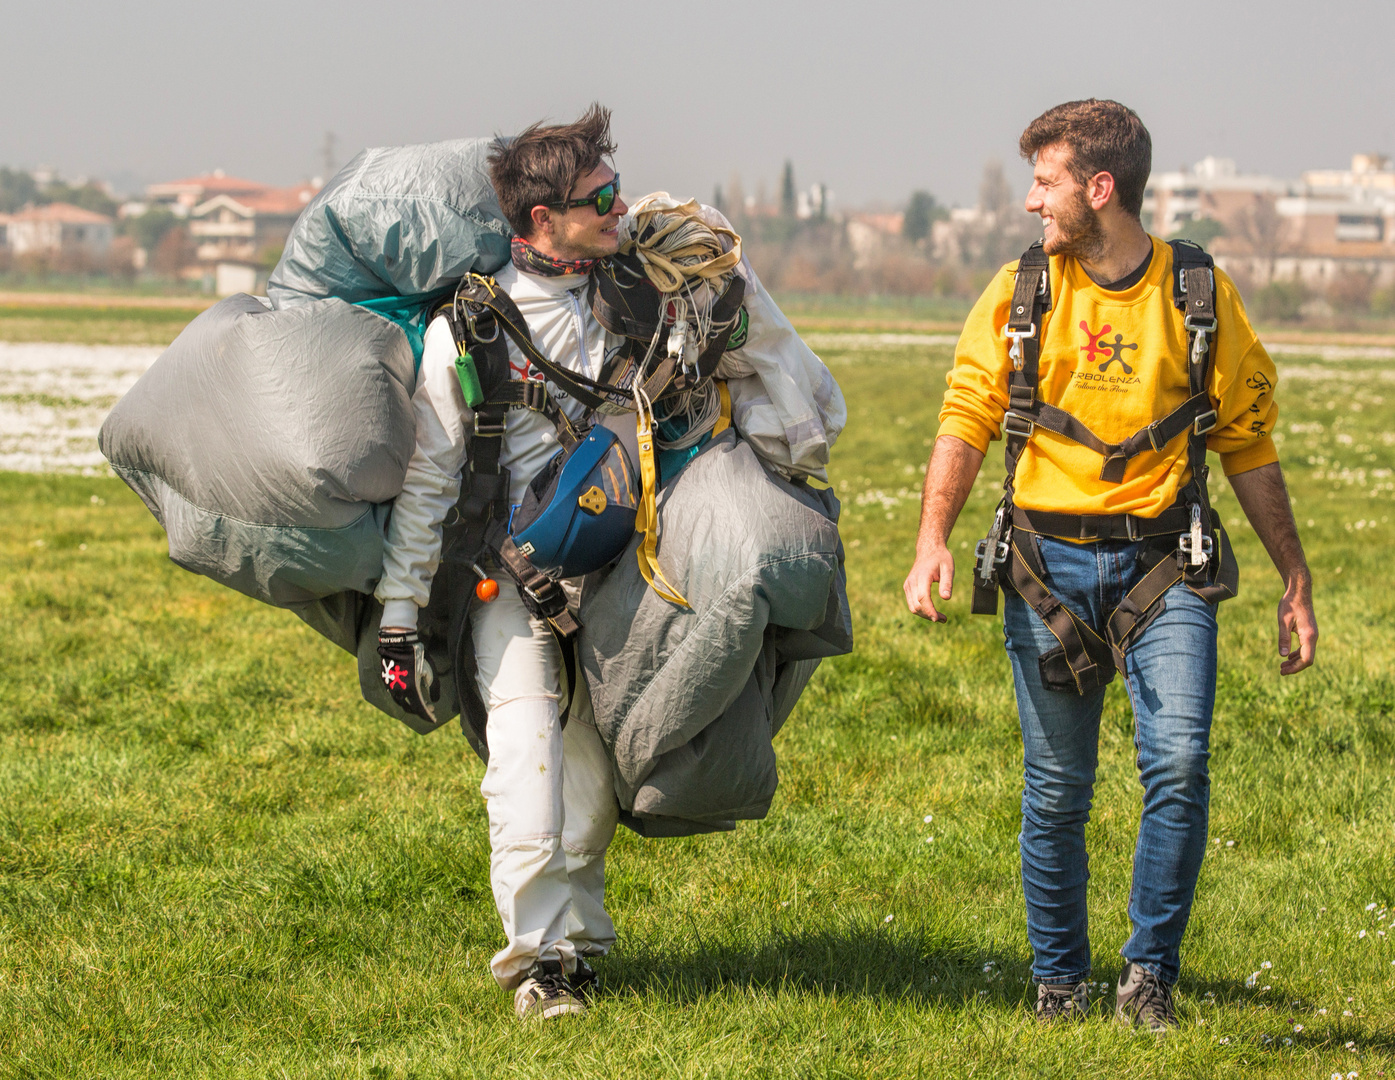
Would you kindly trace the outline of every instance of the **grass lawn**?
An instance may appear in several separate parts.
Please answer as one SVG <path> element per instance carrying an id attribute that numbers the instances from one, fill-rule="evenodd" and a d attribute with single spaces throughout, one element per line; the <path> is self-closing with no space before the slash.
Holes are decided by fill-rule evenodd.
<path id="1" fill-rule="evenodd" d="M 621 941 L 601 969 L 607 990 L 585 1021 L 523 1028 L 486 970 L 501 937 L 490 893 L 480 764 L 451 728 L 422 739 L 359 701 L 352 661 L 288 616 L 183 572 L 165 558 L 159 527 L 118 480 L 0 473 L 0 616 L 12 635 L 0 698 L 0 1076 L 649 1077 L 1154 1077 L 1395 1075 L 1395 682 L 1395 591 L 1386 575 L 1395 457 L 1395 377 L 1377 361 L 1283 358 L 1279 439 L 1315 574 L 1322 634 L 1318 668 L 1281 682 L 1273 637 L 1279 582 L 1222 482 L 1215 489 L 1244 566 L 1241 597 L 1223 606 L 1219 701 L 1213 741 L 1212 837 L 1183 954 L 1182 1030 L 1162 1045 L 1098 1017 L 1079 1027 L 1041 1030 L 1027 1013 L 1029 960 L 1017 860 L 1021 750 L 999 623 L 968 616 L 967 559 L 995 501 L 1001 454 L 995 450 L 953 542 L 965 559 L 947 627 L 910 618 L 899 593 L 914 535 L 921 468 L 934 432 L 949 348 L 899 345 L 894 337 L 824 350 L 850 401 L 850 423 L 835 455 L 859 648 L 822 668 L 779 740 L 782 784 L 770 817 L 726 835 L 648 842 L 622 831 L 611 851 L 608 898 Z M 1095 979 L 1117 978 L 1139 801 L 1125 695 L 1116 683 L 1106 705 L 1095 813 L 1089 831 Z"/>

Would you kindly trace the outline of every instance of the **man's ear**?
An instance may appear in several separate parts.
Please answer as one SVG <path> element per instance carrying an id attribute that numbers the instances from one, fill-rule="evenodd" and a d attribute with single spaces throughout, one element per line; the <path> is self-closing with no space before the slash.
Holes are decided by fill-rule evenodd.
<path id="1" fill-rule="evenodd" d="M 533 235 L 550 235 L 553 227 L 552 212 L 548 207 L 539 205 L 533 207 L 530 214 L 533 225 Z"/>
<path id="2" fill-rule="evenodd" d="M 1116 190 L 1115 180 L 1110 172 L 1101 172 L 1094 175 L 1088 182 L 1086 186 L 1086 194 L 1090 202 L 1091 207 L 1096 211 L 1103 209 Z"/>

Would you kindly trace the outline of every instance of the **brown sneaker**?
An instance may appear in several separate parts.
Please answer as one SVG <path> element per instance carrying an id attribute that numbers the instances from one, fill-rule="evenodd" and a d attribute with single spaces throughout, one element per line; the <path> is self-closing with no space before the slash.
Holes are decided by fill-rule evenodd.
<path id="1" fill-rule="evenodd" d="M 1035 1013 L 1037 1020 L 1043 1023 L 1052 1023 L 1060 1021 L 1082 1022 L 1086 1017 L 1089 1007 L 1087 982 L 1083 981 L 1073 985 L 1067 984 L 1039 984 Z"/>
<path id="2" fill-rule="evenodd" d="M 1116 1017 L 1126 1023 L 1144 1028 L 1158 1036 L 1164 1036 L 1179 1025 L 1170 986 L 1136 964 L 1125 963 L 1116 991 Z"/>

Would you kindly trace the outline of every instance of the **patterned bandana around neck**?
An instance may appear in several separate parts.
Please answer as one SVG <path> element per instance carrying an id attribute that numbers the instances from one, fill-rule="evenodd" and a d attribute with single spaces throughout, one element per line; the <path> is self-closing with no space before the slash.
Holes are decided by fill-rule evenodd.
<path id="1" fill-rule="evenodd" d="M 598 262 L 595 258 L 570 261 L 559 260 L 547 255 L 516 235 L 511 241 L 511 256 L 513 265 L 520 271 L 546 277 L 554 277 L 568 275 L 589 273 Z"/>

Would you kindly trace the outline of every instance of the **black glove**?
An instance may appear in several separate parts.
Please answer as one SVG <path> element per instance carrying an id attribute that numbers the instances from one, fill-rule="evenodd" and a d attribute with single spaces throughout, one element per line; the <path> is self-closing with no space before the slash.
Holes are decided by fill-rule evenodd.
<path id="1" fill-rule="evenodd" d="M 377 650 L 382 659 L 380 676 L 395 702 L 406 711 L 422 717 L 433 724 L 437 722 L 431 703 L 439 700 L 440 688 L 425 653 L 425 648 L 415 630 L 396 632 L 380 630 Z"/>

